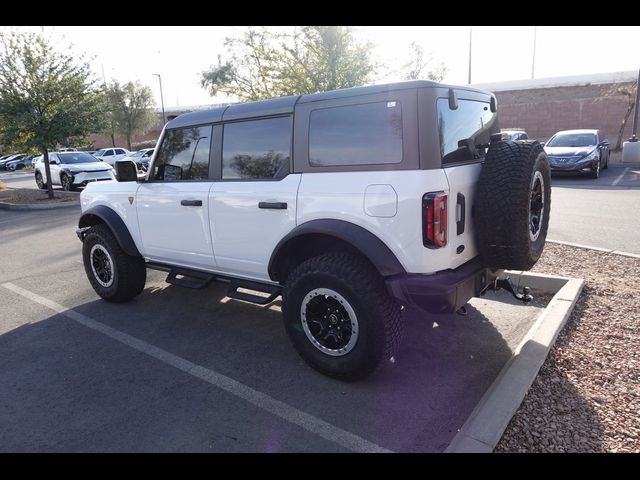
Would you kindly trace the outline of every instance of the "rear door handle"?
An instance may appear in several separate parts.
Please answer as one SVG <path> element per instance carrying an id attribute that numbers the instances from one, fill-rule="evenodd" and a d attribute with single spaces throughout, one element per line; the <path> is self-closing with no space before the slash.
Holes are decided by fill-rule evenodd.
<path id="1" fill-rule="evenodd" d="M 260 209 L 287 209 L 287 203 L 285 202 L 259 202 L 259 204 L 258 205 Z"/>
<path id="2" fill-rule="evenodd" d="M 458 192 L 457 197 L 457 214 L 456 225 L 457 235 L 461 235 L 465 231 L 466 208 L 466 200 L 464 194 Z"/>
<path id="3" fill-rule="evenodd" d="M 181 205 L 184 206 L 202 206 L 202 200 L 181 200 Z"/>

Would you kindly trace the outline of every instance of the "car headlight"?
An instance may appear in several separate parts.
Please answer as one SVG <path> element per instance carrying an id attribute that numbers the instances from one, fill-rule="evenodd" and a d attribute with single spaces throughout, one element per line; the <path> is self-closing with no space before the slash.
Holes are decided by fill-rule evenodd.
<path id="1" fill-rule="evenodd" d="M 598 151 L 596 150 L 594 150 L 586 156 L 579 160 L 580 163 L 585 162 L 593 161 L 597 159 Z"/>

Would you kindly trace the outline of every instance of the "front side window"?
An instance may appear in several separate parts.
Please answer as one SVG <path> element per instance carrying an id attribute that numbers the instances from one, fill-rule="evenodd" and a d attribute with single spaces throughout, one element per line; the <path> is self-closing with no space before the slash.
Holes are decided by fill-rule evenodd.
<path id="1" fill-rule="evenodd" d="M 224 126 L 223 143 L 223 160 L 222 179 L 267 179 L 282 178 L 289 173 L 291 142 L 292 124 L 290 116 L 266 119 L 229 123 Z"/>
<path id="2" fill-rule="evenodd" d="M 212 127 L 209 125 L 166 130 L 154 167 L 152 178 L 158 181 L 189 180 L 204 180 L 209 178 L 209 157 Z"/>
<path id="3" fill-rule="evenodd" d="M 458 108 L 454 110 L 450 109 L 448 99 L 442 98 L 437 100 L 438 122 L 442 163 L 452 163 L 472 161 L 484 158 L 486 147 L 490 142 L 491 128 L 495 120 L 495 113 L 491 112 L 490 106 L 488 102 L 458 99 Z"/>
<path id="4" fill-rule="evenodd" d="M 372 103 L 326 108 L 312 111 L 310 116 L 309 139 L 309 163 L 314 166 L 337 166 L 390 164 L 401 163 L 403 156 L 402 107 L 400 101 L 386 101 Z"/>

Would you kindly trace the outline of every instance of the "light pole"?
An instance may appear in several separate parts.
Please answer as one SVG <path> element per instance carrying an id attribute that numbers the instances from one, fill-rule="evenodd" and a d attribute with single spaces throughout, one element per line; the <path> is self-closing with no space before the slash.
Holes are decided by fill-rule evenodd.
<path id="1" fill-rule="evenodd" d="M 166 119 L 164 106 L 163 95 L 162 83 L 160 74 L 153 74 L 153 75 L 158 77 L 159 81 L 160 88 L 161 102 L 162 111 L 163 119 L 163 125 L 166 124 Z"/>
<path id="2" fill-rule="evenodd" d="M 533 45 L 532 64 L 531 79 L 534 79 L 535 69 L 535 62 L 536 50 L 537 30 L 537 26 L 534 26 L 533 41 Z"/>
<path id="3" fill-rule="evenodd" d="M 472 55 L 472 26 L 470 26 L 469 29 L 469 52 L 468 79 L 468 84 L 471 84 L 471 71 L 472 61 L 471 63 Z"/>

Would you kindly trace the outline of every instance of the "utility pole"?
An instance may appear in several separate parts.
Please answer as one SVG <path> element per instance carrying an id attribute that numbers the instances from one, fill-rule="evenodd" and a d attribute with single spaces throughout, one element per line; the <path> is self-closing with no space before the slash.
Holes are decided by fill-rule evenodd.
<path id="1" fill-rule="evenodd" d="M 534 79 L 535 67 L 536 46 L 537 34 L 537 26 L 534 26 L 533 48 L 532 63 L 531 79 Z"/>
<path id="2" fill-rule="evenodd" d="M 472 57 L 472 26 L 470 26 L 469 29 L 469 54 L 468 75 L 468 84 L 471 84 L 471 77 Z"/>
<path id="3" fill-rule="evenodd" d="M 160 74 L 153 74 L 153 75 L 158 77 L 159 79 L 160 91 L 161 99 L 161 103 L 163 119 L 163 125 L 166 124 L 166 118 L 164 106 L 163 95 L 162 83 Z"/>
<path id="4" fill-rule="evenodd" d="M 638 141 L 637 135 L 638 117 L 638 111 L 640 100 L 640 68 L 638 74 L 638 79 L 636 85 L 636 96 L 634 110 L 634 117 L 632 131 L 632 137 L 628 140 L 634 143 Z"/>

